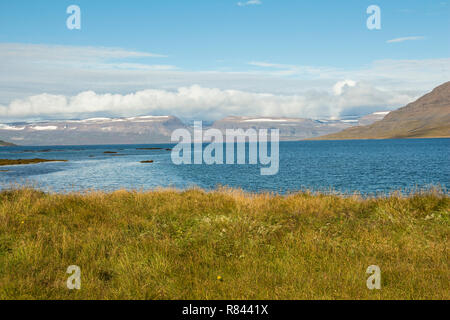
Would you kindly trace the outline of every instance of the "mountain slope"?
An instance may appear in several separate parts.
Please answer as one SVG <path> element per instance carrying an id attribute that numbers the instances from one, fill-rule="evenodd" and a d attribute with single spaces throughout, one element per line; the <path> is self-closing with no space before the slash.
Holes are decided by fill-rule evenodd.
<path id="1" fill-rule="evenodd" d="M 10 143 L 0 140 L 0 147 L 3 146 L 14 146 L 14 144 Z"/>
<path id="2" fill-rule="evenodd" d="M 423 96 L 416 101 L 411 103 L 406 106 L 391 112 L 382 120 L 366 126 L 353 127 L 340 132 L 316 138 L 314 140 L 367 139 L 382 139 L 405 138 L 421 138 L 444 137 L 450 137 L 450 82 L 446 82 L 436 88 L 431 92 Z"/>

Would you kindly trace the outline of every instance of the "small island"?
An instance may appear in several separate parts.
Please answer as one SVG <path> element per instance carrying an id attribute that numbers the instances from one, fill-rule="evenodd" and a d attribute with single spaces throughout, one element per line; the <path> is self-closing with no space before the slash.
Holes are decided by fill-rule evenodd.
<path id="1" fill-rule="evenodd" d="M 20 165 L 33 164 L 41 163 L 46 162 L 68 162 L 68 160 L 51 160 L 45 159 L 35 158 L 33 159 L 0 159 L 0 166 Z"/>

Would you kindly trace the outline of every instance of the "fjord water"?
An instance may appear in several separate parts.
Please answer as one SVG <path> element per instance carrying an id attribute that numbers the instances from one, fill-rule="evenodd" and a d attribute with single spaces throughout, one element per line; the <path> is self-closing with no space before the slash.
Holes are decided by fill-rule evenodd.
<path id="1" fill-rule="evenodd" d="M 19 159 L 38 158 L 68 160 L 68 162 L 54 162 L 26 165 L 0 167 L 0 189 L 8 188 L 13 184 L 33 186 L 47 191 L 62 192 L 92 190 L 92 189 L 110 191 L 124 188 L 128 189 L 145 190 L 161 187 L 174 187 L 182 189 L 194 186 L 212 190 L 218 186 L 226 186 L 243 189 L 247 191 L 270 191 L 282 193 L 304 189 L 316 191 L 336 191 L 346 193 L 358 192 L 367 195 L 401 190 L 407 192 L 417 189 L 427 189 L 434 185 L 439 185 L 444 188 L 450 185 L 450 139 L 412 139 L 408 140 L 312 141 L 280 142 L 280 150 L 279 173 L 273 176 L 260 176 L 260 165 L 174 165 L 171 160 L 171 152 L 167 150 L 142 150 L 138 148 L 153 147 L 170 148 L 174 145 L 122 145 L 98 146 L 0 147 L 0 159 Z M 149 164 L 139 163 L 145 160 L 154 160 Z M 116 154 L 104 153 L 106 151 L 117 152 Z"/>

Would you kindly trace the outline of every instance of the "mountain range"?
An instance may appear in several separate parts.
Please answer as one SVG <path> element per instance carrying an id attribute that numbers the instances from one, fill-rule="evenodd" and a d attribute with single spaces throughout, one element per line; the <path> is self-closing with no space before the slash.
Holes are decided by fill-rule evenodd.
<path id="1" fill-rule="evenodd" d="M 331 120 L 316 120 L 300 118 L 247 117 L 241 117 L 231 116 L 214 122 L 211 127 L 221 130 L 223 133 L 227 129 L 241 129 L 245 130 L 250 129 L 279 129 L 280 140 L 301 140 L 339 131 L 350 127 L 357 124 L 357 120 L 353 121 Z"/>
<path id="2" fill-rule="evenodd" d="M 171 134 L 175 129 L 187 127 L 177 118 L 172 116 L 141 116 L 143 117 L 119 118 L 114 119 L 108 118 L 93 118 L 81 120 L 73 120 L 51 121 L 27 123 L 0 124 L 0 137 L 5 140 L 12 141 L 17 144 L 24 145 L 78 145 L 121 144 L 135 144 L 164 143 L 170 141 Z"/>
<path id="3" fill-rule="evenodd" d="M 450 82 L 446 82 L 420 98 L 414 102 L 407 105 L 388 114 L 381 120 L 365 126 L 359 126 L 346 129 L 340 132 L 315 138 L 315 140 L 377 139 L 410 138 L 427 138 L 450 137 Z"/>
<path id="4" fill-rule="evenodd" d="M 443 137 L 450 137 L 450 82 L 446 82 L 421 98 L 397 110 L 389 112 L 376 112 L 356 119 L 344 120 L 316 120 L 300 118 L 252 117 L 242 117 L 232 116 L 207 124 L 202 125 L 204 129 L 215 128 L 224 132 L 225 129 L 279 129 L 281 140 L 302 140 L 306 139 L 323 140 L 412 138 Z M 0 124 L 0 139 L 22 145 L 75 145 L 168 143 L 174 130 L 182 128 L 192 132 L 193 127 L 184 123 L 175 116 L 140 116 L 125 118 L 94 118 L 79 120 L 41 121 L 42 122 Z M 0 146 L 12 145 L 0 140 Z"/>
<path id="5" fill-rule="evenodd" d="M 142 116 L 127 118 L 94 118 L 79 120 L 44 121 L 40 122 L 0 124 L 0 138 L 22 145 L 87 145 L 110 144 L 137 144 L 168 143 L 174 130 L 182 128 L 192 132 L 193 127 L 185 124 L 175 116 Z M 210 124 L 204 123 L 203 129 L 216 128 L 221 130 L 230 129 L 280 129 L 280 140 L 300 140 L 337 132 L 355 125 L 360 125 L 359 120 L 315 120 L 299 118 L 238 117 L 228 117 Z M 365 123 L 379 119 L 383 116 L 374 114 L 360 119 Z"/>

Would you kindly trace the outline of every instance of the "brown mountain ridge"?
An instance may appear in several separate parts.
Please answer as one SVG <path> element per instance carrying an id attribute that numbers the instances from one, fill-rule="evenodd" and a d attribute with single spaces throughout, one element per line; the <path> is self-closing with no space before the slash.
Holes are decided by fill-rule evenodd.
<path id="1" fill-rule="evenodd" d="M 407 138 L 435 138 L 450 137 L 450 81 L 437 87 L 431 92 L 404 107 L 398 109 L 389 113 L 381 120 L 370 125 L 353 127 L 344 130 L 340 132 L 315 138 L 313 140 L 340 140 L 363 139 L 384 139 Z"/>
<path id="2" fill-rule="evenodd" d="M 3 146 L 14 146 L 14 144 L 10 143 L 0 140 L 0 147 Z"/>

